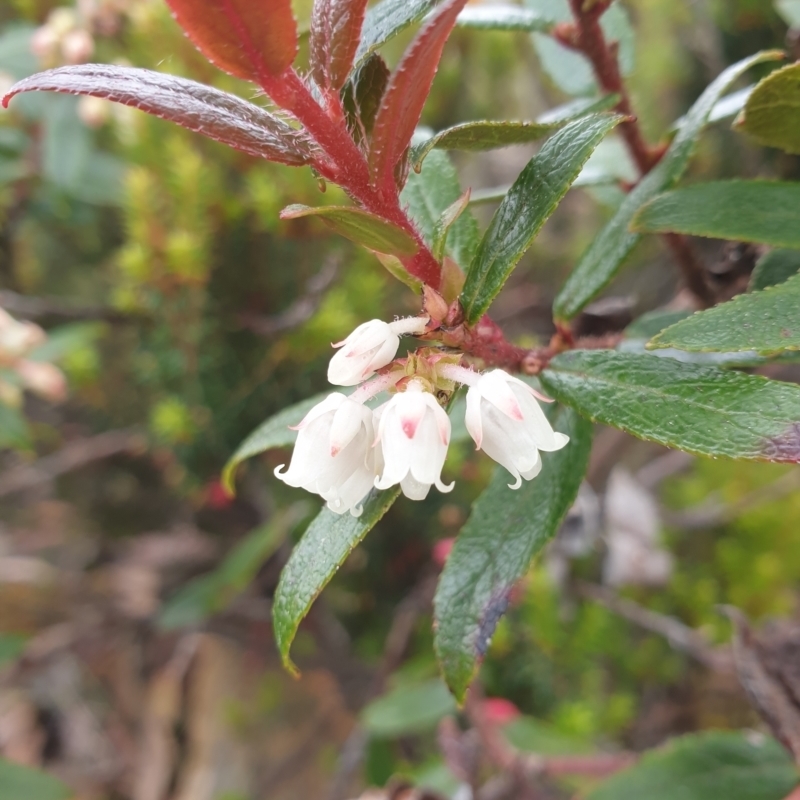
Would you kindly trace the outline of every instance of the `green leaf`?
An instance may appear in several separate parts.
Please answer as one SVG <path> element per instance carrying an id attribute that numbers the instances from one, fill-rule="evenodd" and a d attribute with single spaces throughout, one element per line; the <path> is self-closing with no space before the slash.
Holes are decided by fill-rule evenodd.
<path id="1" fill-rule="evenodd" d="M 800 463 L 800 387 L 751 375 L 646 355 L 599 351 L 574 351 L 557 356 L 540 377 L 544 389 L 552 396 L 592 420 L 618 428 L 640 438 L 699 455 L 747 460 Z"/>
<path id="2" fill-rule="evenodd" d="M 642 339 L 649 340 L 666 328 L 690 316 L 692 312 L 688 310 L 673 311 L 665 310 L 657 310 L 643 314 L 627 327 L 624 332 L 627 339 Z"/>
<path id="3" fill-rule="evenodd" d="M 527 716 L 520 716 L 503 727 L 503 733 L 511 745 L 525 752 L 530 752 L 545 756 L 583 754 L 590 753 L 595 749 L 589 741 L 578 737 L 564 734 L 556 727 L 539 719 Z"/>
<path id="4" fill-rule="evenodd" d="M 623 118 L 617 115 L 595 114 L 574 121 L 550 138 L 522 171 L 497 210 L 470 265 L 461 299 L 468 323 L 475 323 L 488 308 L 520 259 L 578 175 L 596 146 Z"/>
<path id="5" fill-rule="evenodd" d="M 706 237 L 759 243 L 800 249 L 800 183 L 731 180 L 698 184 L 668 192 L 655 198 L 641 208 L 634 217 L 631 226 L 632 230 L 645 233 L 673 232 Z"/>
<path id="6" fill-rule="evenodd" d="M 76 350 L 93 345 L 106 329 L 105 324 L 100 322 L 78 322 L 60 326 L 48 332 L 47 340 L 29 353 L 27 357 L 34 361 L 58 361 Z"/>
<path id="7" fill-rule="evenodd" d="M 474 121 L 460 124 L 442 131 L 421 144 L 412 147 L 410 158 L 410 166 L 416 170 L 431 150 L 435 149 L 448 150 L 459 150 L 477 152 L 501 148 L 513 145 L 533 142 L 545 137 L 561 127 L 563 123 L 549 123 L 501 121 Z"/>
<path id="8" fill-rule="evenodd" d="M 591 95 L 598 90 L 592 67 L 584 56 L 560 43 L 552 37 L 535 31 L 531 36 L 542 67 L 557 87 L 571 95 Z M 628 75 L 633 70 L 635 51 L 635 37 L 628 15 L 620 3 L 614 3 L 601 18 L 601 26 L 608 39 L 619 43 L 620 62 L 623 74 Z M 569 22 L 573 20 L 568 0 L 525 0 L 527 8 L 556 22 Z"/>
<path id="9" fill-rule="evenodd" d="M 222 472 L 221 481 L 226 490 L 232 494 L 234 490 L 234 475 L 239 464 L 252 457 L 271 449 L 292 446 L 298 434 L 289 427 L 296 426 L 314 406 L 326 398 L 329 393 L 321 393 L 286 408 L 269 418 L 247 437 L 227 463 Z"/>
<path id="10" fill-rule="evenodd" d="M 435 258 L 441 262 L 444 256 L 446 249 L 446 244 L 450 230 L 467 208 L 469 202 L 470 194 L 468 189 L 458 200 L 445 210 L 436 222 L 432 234 L 432 252 Z"/>
<path id="11" fill-rule="evenodd" d="M 334 206 L 312 207 L 296 204 L 286 207 L 281 213 L 281 219 L 294 219 L 311 216 L 319 217 L 324 223 L 341 235 L 369 249 L 382 253 L 393 255 L 412 255 L 419 249 L 413 237 L 408 233 L 377 216 L 357 208 L 344 206 Z"/>
<path id="12" fill-rule="evenodd" d="M 748 99 L 743 110 L 734 124 L 735 128 L 746 133 L 762 145 L 778 148 L 793 154 L 800 154 L 800 64 L 796 63 L 775 71 L 758 83 Z"/>
<path id="13" fill-rule="evenodd" d="M 630 223 L 639 208 L 658 194 L 674 185 L 684 172 L 695 147 L 696 141 L 704 127 L 714 106 L 729 85 L 755 64 L 781 58 L 782 54 L 777 51 L 767 51 L 755 55 L 728 68 L 709 85 L 684 118 L 669 148 L 659 163 L 627 196 L 615 215 L 597 236 L 582 257 L 554 302 L 554 313 L 557 319 L 569 320 L 581 311 L 613 278 L 642 235 L 629 231 Z"/>
<path id="14" fill-rule="evenodd" d="M 653 339 L 647 348 L 677 348 L 681 350 L 705 352 L 722 352 L 753 351 L 766 355 L 778 354 L 786 350 L 800 351 L 800 276 L 795 276 L 785 282 L 762 291 L 741 295 L 728 302 L 698 313 L 666 329 Z"/>
<path id="15" fill-rule="evenodd" d="M 412 685 L 402 685 L 366 706 L 361 713 L 361 722 L 367 732 L 376 737 L 391 738 L 424 732 L 434 729 L 442 718 L 457 711 L 456 704 L 445 684 L 441 680 L 435 679 L 422 684 Z"/>
<path id="16" fill-rule="evenodd" d="M 461 198 L 462 192 L 455 169 L 445 153 L 432 152 L 419 173 L 411 171 L 401 196 L 401 202 L 408 210 L 411 218 L 428 246 L 433 247 L 436 226 L 443 213 Z M 479 241 L 479 233 L 477 223 L 471 213 L 465 212 L 458 218 L 449 231 L 445 250 L 462 269 L 470 262 Z"/>
<path id="17" fill-rule="evenodd" d="M 783 800 L 798 783 L 798 773 L 785 750 L 773 739 L 760 735 L 717 731 L 683 736 L 656 750 L 646 753 L 635 766 L 610 778 L 588 795 L 587 800 L 724 800 Z"/>
<path id="18" fill-rule="evenodd" d="M 28 449 L 30 445 L 29 431 L 25 418 L 18 410 L 0 402 L 0 448 Z"/>
<path id="19" fill-rule="evenodd" d="M 0 633 L 0 667 L 15 660 L 23 653 L 28 637 L 18 634 Z"/>
<path id="20" fill-rule="evenodd" d="M 380 55 L 373 53 L 353 74 L 342 90 L 342 101 L 346 116 L 348 128 L 356 141 L 361 143 L 371 135 L 377 113 L 390 76 L 389 69 Z"/>
<path id="21" fill-rule="evenodd" d="M 483 30 L 518 31 L 527 32 L 549 32 L 554 24 L 554 20 L 535 11 L 508 4 L 495 4 L 482 6 L 471 6 L 462 11 L 457 20 L 457 25 L 461 27 Z"/>
<path id="22" fill-rule="evenodd" d="M 23 24 L 6 26 L 0 36 L 0 71 L 8 73 L 17 80 L 28 76 L 40 69 L 38 60 L 31 48 L 31 38 L 37 27 L 31 25 Z"/>
<path id="23" fill-rule="evenodd" d="M 776 249 L 770 251 L 758 261 L 751 276 L 749 287 L 751 291 L 758 291 L 774 285 L 780 284 L 800 271 L 800 250 Z"/>
<path id="24" fill-rule="evenodd" d="M 66 800 L 72 796 L 72 791 L 64 784 L 46 773 L 0 759 L 0 797 L 10 800 Z"/>
<path id="25" fill-rule="evenodd" d="M 312 522 L 295 548 L 282 572 L 273 603 L 273 623 L 277 645 L 284 665 L 292 673 L 298 672 L 290 660 L 289 651 L 300 623 L 317 597 L 352 551 L 384 515 L 398 497 L 399 488 L 381 492 L 374 491 L 365 502 L 362 516 L 355 518 L 349 514 L 337 515 L 324 507 Z"/>
<path id="26" fill-rule="evenodd" d="M 508 489 L 509 473 L 498 467 L 488 487 L 478 499 L 445 564 L 434 602 L 435 630 L 435 647 L 444 677 L 457 699 L 461 701 L 486 651 L 498 621 L 508 606 L 510 592 L 516 582 L 526 574 L 532 560 L 555 534 L 563 518 L 574 501 L 588 464 L 592 434 L 591 425 L 567 409 L 558 409 L 555 415 L 554 427 L 570 436 L 571 442 L 559 452 L 543 454 L 543 468 L 539 476 L 515 491 Z"/>
<path id="27" fill-rule="evenodd" d="M 425 16 L 436 4 L 436 0 L 383 0 L 367 10 L 362 32 L 361 39 L 355 62 L 355 67 L 360 66 L 369 55 L 413 24 L 422 20 Z"/>
<path id="28" fill-rule="evenodd" d="M 211 615 L 224 609 L 251 584 L 260 568 L 277 550 L 285 540 L 292 528 L 308 514 L 309 506 L 305 503 L 298 503 L 250 533 L 230 551 L 217 569 L 213 572 L 195 579 L 183 586 L 164 606 L 159 616 L 158 624 L 162 630 L 171 630 L 199 624 Z"/>

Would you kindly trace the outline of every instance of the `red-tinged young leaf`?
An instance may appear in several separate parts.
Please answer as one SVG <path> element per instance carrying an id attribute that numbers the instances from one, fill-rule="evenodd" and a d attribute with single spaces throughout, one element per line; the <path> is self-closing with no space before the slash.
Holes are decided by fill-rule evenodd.
<path id="1" fill-rule="evenodd" d="M 263 109 L 235 96 L 196 82 L 148 70 L 98 64 L 85 64 L 54 69 L 28 77 L 15 84 L 3 99 L 4 107 L 15 94 L 31 91 L 51 91 L 70 94 L 96 96 L 136 108 L 161 118 L 175 122 L 186 128 L 249 154 L 284 164 L 299 166 L 310 162 L 313 157 L 312 145 L 299 132 Z"/>
<path id="2" fill-rule="evenodd" d="M 370 165 L 373 182 L 377 185 L 390 187 L 394 185 L 394 170 L 408 147 L 419 120 L 439 64 L 444 46 L 467 0 L 448 0 L 437 11 L 421 31 L 407 51 L 392 78 L 383 99 L 374 126 L 370 156 Z"/>
<path id="3" fill-rule="evenodd" d="M 243 79 L 262 84 L 267 77 L 280 75 L 292 64 L 297 53 L 297 31 L 290 0 L 174 0 L 167 0 L 175 18 L 198 49 L 216 66 Z"/>
<path id="4" fill-rule="evenodd" d="M 321 88 L 336 91 L 342 88 L 352 68 L 358 48 L 368 0 L 315 0 L 311 22 L 310 57 L 312 77 Z"/>
<path id="5" fill-rule="evenodd" d="M 353 139 L 360 144 L 365 143 L 371 136 L 376 116 L 390 76 L 389 69 L 380 55 L 373 53 L 367 59 L 355 72 L 342 89 L 341 96 L 348 128 Z"/>

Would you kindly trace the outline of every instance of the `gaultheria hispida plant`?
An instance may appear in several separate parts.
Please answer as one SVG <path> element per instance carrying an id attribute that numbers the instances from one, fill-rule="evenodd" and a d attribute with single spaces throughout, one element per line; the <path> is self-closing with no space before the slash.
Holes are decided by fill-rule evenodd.
<path id="1" fill-rule="evenodd" d="M 212 63 L 256 85 L 273 104 L 269 108 L 192 81 L 148 70 L 93 64 L 58 68 L 24 79 L 11 89 L 3 104 L 22 91 L 44 90 L 102 97 L 141 109 L 255 156 L 291 166 L 309 166 L 321 181 L 340 185 L 352 200 L 351 206 L 288 206 L 281 217 L 317 216 L 331 228 L 374 252 L 380 262 L 421 297 L 419 316 L 391 321 L 367 320 L 337 345 L 328 372 L 330 384 L 357 388 L 300 404 L 269 420 L 244 443 L 229 465 L 228 478 L 241 460 L 272 447 L 297 441 L 290 463 L 275 470 L 281 480 L 321 496 L 327 505 L 309 527 L 285 568 L 272 608 L 276 635 L 285 664 L 299 623 L 340 564 L 400 495 L 419 501 L 433 488 L 451 490 L 441 474 L 453 432 L 447 409 L 462 407 L 466 432 L 501 467 L 477 502 L 444 568 L 435 603 L 436 649 L 445 677 L 458 698 L 463 698 L 516 582 L 557 529 L 586 474 L 594 419 L 652 441 L 702 455 L 789 462 L 800 462 L 800 388 L 726 368 L 755 365 L 800 347 L 800 329 L 783 318 L 798 296 L 798 278 L 701 313 L 661 333 L 650 346 L 747 354 L 741 359 L 662 359 L 616 337 L 600 340 L 581 339 L 573 333 L 572 319 L 608 285 L 644 232 L 664 233 L 700 306 L 711 306 L 715 299 L 682 235 L 695 233 L 800 248 L 790 218 L 762 224 L 740 208 L 800 208 L 798 185 L 749 182 L 705 184 L 675 191 L 698 138 L 728 87 L 753 64 L 781 57 L 775 53 L 761 53 L 729 68 L 710 84 L 675 128 L 670 144 L 650 149 L 640 134 L 622 81 L 615 46 L 606 40 L 600 23 L 612 0 L 570 0 L 573 21 L 556 23 L 518 5 L 465 8 L 467 0 L 383 0 L 367 9 L 367 0 L 314 0 L 307 76 L 295 69 L 299 35 L 288 0 L 167 0 L 180 26 Z M 468 122 L 430 136 L 414 136 L 446 42 L 456 24 L 477 28 L 538 30 L 587 56 L 602 95 L 569 105 L 540 122 Z M 603 138 L 617 126 L 641 175 L 581 259 L 553 304 L 556 334 L 548 346 L 529 350 L 510 343 L 486 313 L 506 280 Z M 511 186 L 482 238 L 469 218 L 467 191 L 426 221 L 412 211 L 402 189 L 434 149 L 484 150 L 549 137 Z M 422 26 L 393 72 L 377 52 L 386 41 L 420 19 Z M 754 91 L 738 124 L 767 140 L 772 129 L 754 109 L 761 87 Z M 767 309 L 774 322 L 742 328 L 735 320 Z M 396 359 L 401 336 L 423 339 L 425 344 Z M 464 407 L 450 402 L 461 385 L 467 387 Z"/>

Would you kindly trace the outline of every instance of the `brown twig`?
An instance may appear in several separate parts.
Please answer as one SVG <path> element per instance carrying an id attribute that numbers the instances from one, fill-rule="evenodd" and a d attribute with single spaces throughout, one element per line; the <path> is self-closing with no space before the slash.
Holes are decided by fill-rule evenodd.
<path id="1" fill-rule="evenodd" d="M 715 648 L 703 633 L 688 626 L 676 619 L 645 608 L 630 600 L 621 597 L 605 587 L 594 584 L 579 582 L 576 587 L 579 595 L 603 606 L 613 613 L 646 630 L 664 637 L 674 649 L 693 658 L 712 670 L 719 672 L 730 672 L 734 668 L 729 648 Z"/>
<path id="2" fill-rule="evenodd" d="M 28 490 L 96 461 L 125 453 L 135 452 L 142 449 L 145 443 L 141 434 L 130 429 L 103 433 L 95 436 L 72 441 L 57 452 L 39 459 L 31 465 L 15 467 L 0 475 L 0 497 Z"/>
<path id="3" fill-rule="evenodd" d="M 585 0 L 570 0 L 575 24 L 564 24 L 556 28 L 556 37 L 564 44 L 582 52 L 591 63 L 597 81 L 605 92 L 618 95 L 620 99 L 615 110 L 629 118 L 618 126 L 629 150 L 641 174 L 645 175 L 657 164 L 663 154 L 663 149 L 649 147 L 644 138 L 620 70 L 618 54 L 618 43 L 607 41 L 599 20 L 610 5 L 610 0 L 596 0 L 590 3 Z M 713 291 L 706 281 L 703 267 L 694 253 L 687 238 L 677 234 L 668 234 L 664 238 L 676 261 L 688 287 L 703 307 L 710 307 L 715 301 Z"/>
<path id="4" fill-rule="evenodd" d="M 262 316 L 245 313 L 240 316 L 241 324 L 246 328 L 260 336 L 269 336 L 299 327 L 311 318 L 318 309 L 326 291 L 336 278 L 339 269 L 340 263 L 338 258 L 331 258 L 324 263 L 321 270 L 307 282 L 304 293 L 284 311 L 272 316 Z"/>
<path id="5" fill-rule="evenodd" d="M 75 321 L 102 321 L 116 323 L 125 323 L 134 322 L 143 318 L 141 315 L 123 313 L 112 308 L 100 306 L 70 306 L 55 298 L 29 296 L 3 289 L 0 293 L 0 306 L 15 316 L 21 318 L 33 320 L 40 320 L 45 319 L 64 322 Z"/>

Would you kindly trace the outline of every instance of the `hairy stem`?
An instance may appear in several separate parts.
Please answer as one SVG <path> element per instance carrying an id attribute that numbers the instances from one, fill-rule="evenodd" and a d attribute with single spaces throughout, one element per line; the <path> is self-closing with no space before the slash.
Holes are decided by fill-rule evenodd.
<path id="1" fill-rule="evenodd" d="M 297 118 L 329 158 L 331 163 L 319 163 L 315 165 L 322 175 L 340 185 L 362 204 L 365 209 L 385 219 L 413 236 L 418 246 L 417 254 L 400 259 L 410 274 L 437 289 L 441 280 L 441 267 L 400 205 L 398 192 L 383 193 L 371 183 L 368 167 L 364 156 L 351 137 L 342 117 L 331 118 L 316 100 L 296 72 L 291 67 L 278 78 L 264 76 L 262 86 L 274 102 Z"/>

